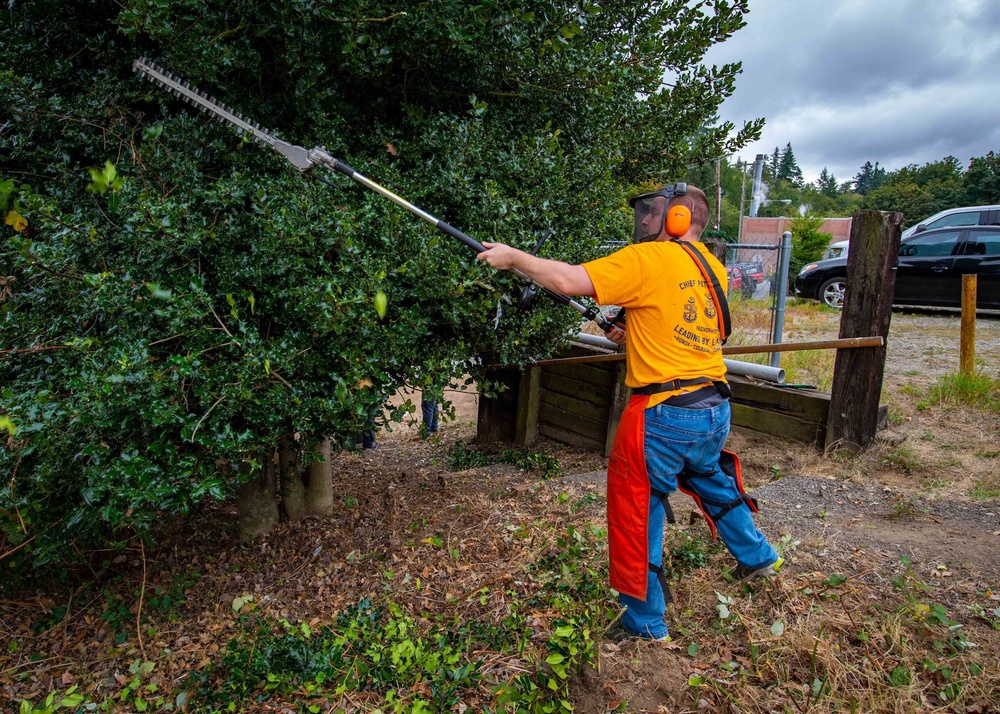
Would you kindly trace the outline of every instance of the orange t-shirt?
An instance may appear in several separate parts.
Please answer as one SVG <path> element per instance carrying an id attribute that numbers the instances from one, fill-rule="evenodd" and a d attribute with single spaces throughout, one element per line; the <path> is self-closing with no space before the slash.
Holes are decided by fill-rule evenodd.
<path id="1" fill-rule="evenodd" d="M 678 245 L 670 241 L 654 241 L 628 246 L 607 257 L 583 264 L 595 288 L 596 301 L 603 305 L 615 305 L 627 308 L 626 339 L 627 386 L 637 387 L 679 379 L 706 377 L 713 380 L 723 380 L 725 373 L 716 307 L 703 276 L 695 261 Z M 692 246 L 706 257 L 724 292 L 729 288 L 724 266 L 699 242 L 691 242 Z M 697 390 L 706 385 L 701 384 L 651 395 L 648 406 L 653 406 L 674 395 Z"/>

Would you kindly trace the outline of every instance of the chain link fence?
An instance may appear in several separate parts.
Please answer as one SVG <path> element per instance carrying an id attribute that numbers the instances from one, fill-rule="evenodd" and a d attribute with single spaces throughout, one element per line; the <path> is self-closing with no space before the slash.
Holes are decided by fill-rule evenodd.
<path id="1" fill-rule="evenodd" d="M 785 301 L 787 297 L 788 269 L 791 236 L 786 232 L 784 241 L 780 238 L 775 243 L 772 236 L 743 235 L 740 242 L 726 244 L 725 264 L 729 281 L 729 297 L 732 319 L 732 335 L 727 345 L 761 345 L 781 342 Z M 772 354 L 740 355 L 739 360 L 777 366 L 779 353 Z"/>

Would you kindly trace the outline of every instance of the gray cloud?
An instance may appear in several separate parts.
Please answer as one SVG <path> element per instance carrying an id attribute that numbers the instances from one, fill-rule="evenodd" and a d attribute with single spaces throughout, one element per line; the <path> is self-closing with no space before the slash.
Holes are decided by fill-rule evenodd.
<path id="1" fill-rule="evenodd" d="M 890 170 L 912 163 L 921 164 L 953 155 L 966 165 L 970 158 L 1000 149 L 1000 5 L 992 0 L 954 0 L 946 5 L 928 0 L 837 0 L 800 0 L 794 4 L 777 0 L 751 0 L 746 26 L 725 43 L 710 50 L 707 63 L 743 62 L 743 74 L 738 78 L 736 93 L 722 106 L 721 117 L 737 124 L 762 115 L 767 121 L 761 140 L 741 153 L 744 160 L 790 142 L 807 181 L 815 179 L 826 165 L 840 181 L 852 178 L 865 161 L 877 161 Z"/>

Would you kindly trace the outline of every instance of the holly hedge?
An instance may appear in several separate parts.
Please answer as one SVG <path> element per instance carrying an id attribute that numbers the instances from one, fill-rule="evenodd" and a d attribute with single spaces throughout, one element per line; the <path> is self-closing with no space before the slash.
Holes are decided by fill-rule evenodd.
<path id="1" fill-rule="evenodd" d="M 688 166 L 737 149 L 760 133 L 761 120 L 737 128 L 714 120 L 720 103 L 732 92 L 739 66 L 705 67 L 705 51 L 743 25 L 746 1 L 476 2 L 246 0 L 14 0 L 0 20 L 0 252 L 0 470 L 0 566 L 11 575 L 143 535 L 166 513 L 184 513 L 205 498 L 224 499 L 275 470 L 306 473 L 304 484 L 373 421 L 379 429 L 407 416 L 409 404 L 382 415 L 387 398 L 405 385 L 437 392 L 466 374 L 482 381 L 485 363 L 520 364 L 549 355 L 579 328 L 579 315 L 561 306 L 540 304 L 529 313 L 516 310 L 517 283 L 474 262 L 471 251 L 370 191 L 333 174 L 324 183 L 299 174 L 269 149 L 248 141 L 132 73 L 133 58 L 147 56 L 291 143 L 323 147 L 359 171 L 476 238 L 530 248 L 546 227 L 556 231 L 542 254 L 575 262 L 595 257 L 603 240 L 628 236 L 630 218 L 622 199 L 639 185 L 684 179 Z"/>

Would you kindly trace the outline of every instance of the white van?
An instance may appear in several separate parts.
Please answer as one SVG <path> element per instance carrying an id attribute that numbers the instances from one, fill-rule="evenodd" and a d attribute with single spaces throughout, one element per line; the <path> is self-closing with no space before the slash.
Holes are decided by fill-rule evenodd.
<path id="1" fill-rule="evenodd" d="M 831 244 L 824 255 L 824 259 L 828 259 L 842 257 L 846 258 L 848 253 L 849 241 L 846 240 L 842 241 L 838 241 Z"/>
<path id="2" fill-rule="evenodd" d="M 902 232 L 901 238 L 906 238 L 916 233 L 935 228 L 976 225 L 1000 225 L 1000 205 L 962 207 L 944 210 L 929 217 Z"/>

